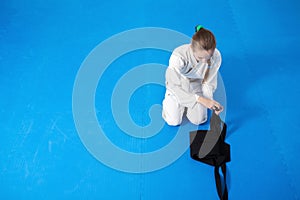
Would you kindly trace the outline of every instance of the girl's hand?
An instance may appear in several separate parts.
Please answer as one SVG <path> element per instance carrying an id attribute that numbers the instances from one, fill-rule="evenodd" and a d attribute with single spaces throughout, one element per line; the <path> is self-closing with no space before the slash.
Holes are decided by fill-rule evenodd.
<path id="1" fill-rule="evenodd" d="M 199 96 L 201 97 L 198 98 L 198 102 L 200 103 L 209 109 L 213 110 L 218 115 L 222 112 L 224 108 L 223 107 L 221 104 L 214 100 Z"/>

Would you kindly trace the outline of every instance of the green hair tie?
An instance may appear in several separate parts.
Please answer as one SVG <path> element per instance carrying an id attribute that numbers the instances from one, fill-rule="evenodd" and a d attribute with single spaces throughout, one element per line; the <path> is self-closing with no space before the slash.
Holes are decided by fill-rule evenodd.
<path id="1" fill-rule="evenodd" d="M 201 28 L 205 28 L 201 25 L 197 25 L 195 28 L 195 32 L 198 32 Z"/>

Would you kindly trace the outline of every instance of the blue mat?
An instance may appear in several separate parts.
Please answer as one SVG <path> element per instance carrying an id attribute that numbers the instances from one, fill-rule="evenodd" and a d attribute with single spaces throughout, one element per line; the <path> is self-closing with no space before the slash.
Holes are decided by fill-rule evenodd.
<path id="1" fill-rule="evenodd" d="M 0 132 L 0 199 L 140 199 L 144 200 L 161 199 L 217 199 L 212 167 L 195 162 L 189 157 L 188 142 L 188 131 L 209 128 L 209 123 L 196 127 L 185 121 L 181 128 L 167 126 L 160 117 L 161 105 L 165 89 L 162 84 L 171 49 L 187 41 L 193 35 L 195 24 L 201 24 L 214 32 L 223 61 L 220 71 L 220 81 L 219 96 L 226 104 L 226 112 L 222 116 L 228 125 L 227 142 L 231 144 L 232 161 L 228 164 L 229 176 L 229 199 L 300 199 L 300 163 L 298 159 L 300 133 L 298 101 L 300 94 L 298 81 L 300 77 L 299 45 L 300 41 L 299 2 L 295 1 L 219 1 L 196 1 L 192 0 L 175 2 L 168 0 L 158 2 L 148 1 L 54 1 L 50 2 L 11 0 L 0 2 Z M 80 79 L 85 69 L 90 70 L 86 77 Z M 116 40 L 125 35 L 128 40 Z M 113 58 L 109 56 L 122 51 Z M 107 61 L 107 67 L 100 66 Z M 97 131 L 103 133 L 100 139 Z M 107 51 L 99 50 L 103 46 Z"/>

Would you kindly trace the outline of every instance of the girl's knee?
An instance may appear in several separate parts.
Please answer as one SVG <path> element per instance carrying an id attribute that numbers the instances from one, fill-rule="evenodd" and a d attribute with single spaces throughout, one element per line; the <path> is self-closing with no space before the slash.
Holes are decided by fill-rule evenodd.
<path id="1" fill-rule="evenodd" d="M 165 120 L 168 125 L 171 126 L 177 126 L 181 124 L 181 121 L 172 121 L 168 120 L 170 121 Z"/>
<path id="2" fill-rule="evenodd" d="M 196 125 L 199 125 L 205 123 L 207 120 L 207 116 L 203 116 L 203 117 L 195 119 L 189 119 L 190 122 Z"/>
<path id="3" fill-rule="evenodd" d="M 179 118 L 178 116 L 178 118 L 167 116 L 166 115 L 163 111 L 162 116 L 166 123 L 170 126 L 177 126 L 181 124 L 182 120 L 182 118 Z"/>

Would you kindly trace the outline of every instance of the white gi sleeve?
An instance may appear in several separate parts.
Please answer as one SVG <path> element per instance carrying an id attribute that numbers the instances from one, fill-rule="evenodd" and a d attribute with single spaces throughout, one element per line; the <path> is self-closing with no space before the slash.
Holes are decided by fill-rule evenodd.
<path id="1" fill-rule="evenodd" d="M 205 77 L 203 81 L 203 84 L 206 84 L 208 86 L 212 93 L 216 90 L 217 86 L 217 78 L 219 69 L 221 65 L 222 60 L 220 52 L 216 49 L 214 55 L 212 59 L 211 67 L 208 70 L 205 75 Z"/>
<path id="2" fill-rule="evenodd" d="M 193 106 L 197 103 L 196 101 L 195 94 L 189 92 L 183 89 L 183 82 L 184 82 L 188 81 L 183 79 L 185 78 L 180 74 L 180 72 L 185 70 L 186 66 L 185 65 L 185 61 L 181 58 L 175 55 L 171 55 L 169 63 L 169 66 L 166 71 L 166 88 L 172 92 L 175 96 L 180 104 L 186 107 L 195 107 Z"/>

